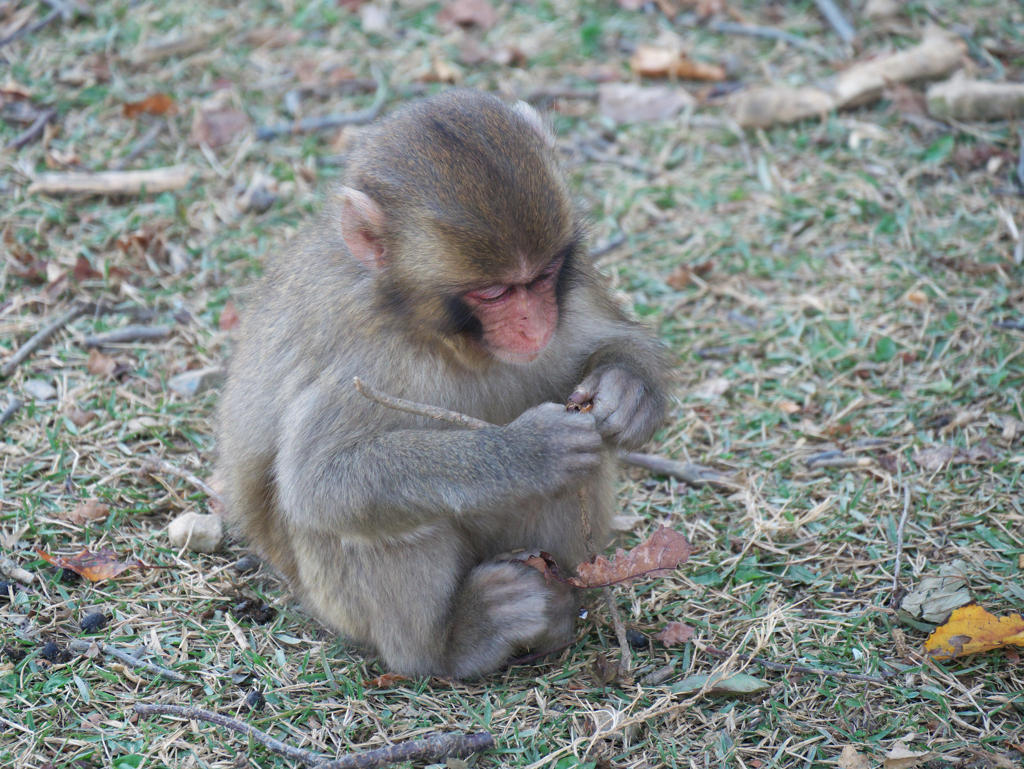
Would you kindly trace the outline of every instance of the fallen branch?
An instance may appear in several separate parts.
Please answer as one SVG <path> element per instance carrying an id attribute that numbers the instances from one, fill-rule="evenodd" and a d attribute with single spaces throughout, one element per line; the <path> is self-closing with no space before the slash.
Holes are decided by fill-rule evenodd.
<path id="1" fill-rule="evenodd" d="M 0 377 L 6 378 L 10 376 L 22 362 L 59 330 L 86 312 L 88 308 L 82 304 L 76 304 L 45 326 L 21 346 L 0 368 Z"/>
<path id="2" fill-rule="evenodd" d="M 139 64 L 150 63 L 173 55 L 186 56 L 207 49 L 216 37 L 233 26 L 229 23 L 225 23 L 208 30 L 167 37 L 147 42 L 144 46 L 137 48 L 132 57 L 134 63 Z"/>
<path id="3" fill-rule="evenodd" d="M 334 128 L 346 125 L 366 124 L 375 120 L 386 102 L 388 91 L 387 84 L 383 77 L 377 76 L 378 87 L 373 103 L 365 109 L 348 113 L 339 113 L 318 117 L 311 117 L 295 122 L 259 127 L 256 132 L 257 139 L 268 140 L 283 135 L 294 135 Z"/>
<path id="4" fill-rule="evenodd" d="M 23 402 L 19 399 L 15 397 L 11 397 L 7 405 L 0 414 L 0 425 L 4 424 L 23 406 Z"/>
<path id="5" fill-rule="evenodd" d="M 129 667 L 146 670 L 154 674 L 182 683 L 191 683 L 188 678 L 177 672 L 138 658 L 127 652 L 105 643 L 98 641 L 74 640 L 67 646 L 70 651 L 77 654 L 85 654 L 94 643 L 101 652 L 120 661 Z"/>
<path id="6" fill-rule="evenodd" d="M 709 486 L 717 490 L 734 490 L 741 487 L 727 476 L 712 469 L 692 463 L 685 463 L 654 455 L 632 452 L 622 452 L 617 456 L 624 464 L 645 469 L 656 474 L 669 476 L 696 488 Z"/>
<path id="7" fill-rule="evenodd" d="M 205 721 L 245 735 L 274 753 L 317 769 L 373 769 L 401 762 L 433 763 L 451 758 L 461 758 L 496 747 L 494 737 L 486 732 L 467 734 L 442 734 L 420 740 L 411 741 L 363 752 L 332 760 L 307 750 L 290 746 L 243 721 L 199 708 L 164 704 L 135 704 L 134 711 L 141 716 L 162 715 Z"/>
<path id="8" fill-rule="evenodd" d="M 160 341 L 169 337 L 172 329 L 168 326 L 154 326 L 130 325 L 122 328 L 99 334 L 86 336 L 82 341 L 82 346 L 86 348 L 115 344 L 143 341 Z"/>
<path id="9" fill-rule="evenodd" d="M 39 193 L 58 194 L 76 193 L 106 195 L 135 195 L 143 193 L 152 194 L 181 189 L 188 184 L 194 172 L 192 167 L 184 165 L 153 169 L 130 171 L 47 173 L 38 174 L 28 189 L 29 194 Z"/>
<path id="10" fill-rule="evenodd" d="M 191 484 L 212 499 L 220 499 L 220 495 L 211 487 L 196 476 L 160 458 L 152 456 L 145 459 L 139 472 L 145 475 L 169 475 L 180 478 Z"/>
<path id="11" fill-rule="evenodd" d="M 28 584 L 34 581 L 34 575 L 20 566 L 12 559 L 6 556 L 0 556 L 0 572 L 20 582 Z"/>
<path id="12" fill-rule="evenodd" d="M 881 677 L 850 673 L 826 669 L 820 669 L 769 661 L 763 658 L 741 653 L 732 653 L 710 646 L 698 645 L 702 650 L 711 656 L 721 659 L 728 659 L 734 656 L 741 660 L 753 662 L 767 669 L 787 673 L 818 675 L 825 677 L 833 677 L 856 681 L 879 684 L 884 684 L 887 680 Z"/>
<path id="13" fill-rule="evenodd" d="M 163 121 L 155 123 L 139 141 L 135 145 L 125 157 L 117 161 L 111 165 L 111 169 L 115 171 L 120 171 L 141 155 L 156 139 L 160 134 L 164 127 Z"/>
<path id="14" fill-rule="evenodd" d="M 765 38 L 784 42 L 794 47 L 812 52 L 821 58 L 827 60 L 832 58 L 826 49 L 814 42 L 794 34 L 771 27 L 742 24 L 722 21 L 713 21 L 707 25 L 708 29 L 716 33 Z"/>
<path id="15" fill-rule="evenodd" d="M 767 127 L 777 123 L 790 123 L 824 114 L 833 110 L 860 105 L 879 98 L 886 89 L 896 84 L 944 76 L 961 64 L 966 47 L 962 40 L 937 29 L 929 29 L 920 44 L 909 49 L 886 55 L 855 64 L 837 75 L 830 84 L 797 88 L 777 87 L 758 88 L 738 94 L 731 104 L 736 122 L 742 127 Z"/>
<path id="16" fill-rule="evenodd" d="M 814 0 L 816 6 L 843 41 L 848 44 L 852 42 L 856 36 L 856 31 L 849 20 L 845 16 L 839 8 L 830 0 Z"/>
<path id="17" fill-rule="evenodd" d="M 954 120 L 969 122 L 1014 119 L 1024 118 L 1024 84 L 1018 83 L 978 81 L 955 75 L 951 80 L 931 85 L 926 92 L 928 112 L 934 118 L 945 121 Z"/>
<path id="18" fill-rule="evenodd" d="M 582 89 L 565 86 L 541 86 L 525 93 L 518 98 L 532 104 L 542 103 L 559 99 L 570 99 L 597 100 L 599 91 L 595 88 L 588 88 Z"/>
<path id="19" fill-rule="evenodd" d="M 34 141 L 41 136 L 44 130 L 45 126 L 57 116 L 57 111 L 54 109 L 49 109 L 42 112 L 31 125 L 31 126 L 9 142 L 4 148 L 8 150 L 16 150 L 25 146 Z"/>

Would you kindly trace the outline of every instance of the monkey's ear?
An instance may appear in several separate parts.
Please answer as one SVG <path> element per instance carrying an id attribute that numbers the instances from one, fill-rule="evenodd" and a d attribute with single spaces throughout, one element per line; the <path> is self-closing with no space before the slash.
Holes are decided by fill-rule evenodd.
<path id="1" fill-rule="evenodd" d="M 384 266 L 386 254 L 383 238 L 385 220 L 384 213 L 378 204 L 361 191 L 348 187 L 342 187 L 336 192 L 336 197 L 343 239 L 353 255 L 367 267 L 376 270 Z"/>
<path id="2" fill-rule="evenodd" d="M 527 122 L 530 126 L 542 139 L 548 147 L 554 147 L 556 142 L 556 138 L 542 116 L 529 104 L 523 101 L 517 101 L 513 106 L 513 111 Z"/>

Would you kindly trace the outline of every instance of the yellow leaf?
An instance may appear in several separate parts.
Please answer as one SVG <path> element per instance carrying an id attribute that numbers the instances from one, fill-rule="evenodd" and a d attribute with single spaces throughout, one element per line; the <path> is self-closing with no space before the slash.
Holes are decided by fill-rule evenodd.
<path id="1" fill-rule="evenodd" d="M 948 659 L 999 648 L 1008 645 L 1024 646 L 1024 618 L 1016 614 L 1000 618 L 989 613 L 979 606 L 973 605 L 955 609 L 948 622 L 934 631 L 927 640 L 925 646 L 926 651 L 938 659 Z"/>

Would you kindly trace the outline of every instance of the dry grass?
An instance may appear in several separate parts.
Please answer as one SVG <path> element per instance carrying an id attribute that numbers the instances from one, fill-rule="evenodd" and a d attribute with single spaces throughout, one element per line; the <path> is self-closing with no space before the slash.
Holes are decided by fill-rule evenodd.
<path id="1" fill-rule="evenodd" d="M 879 759 L 899 737 L 938 753 L 930 767 L 1020 766 L 1024 680 L 1017 654 L 998 651 L 940 665 L 921 655 L 925 631 L 900 624 L 891 608 L 895 544 L 906 484 L 913 504 L 904 535 L 903 588 L 962 557 L 977 601 L 1000 615 L 1019 609 L 1024 599 L 1021 491 L 1024 333 L 997 324 L 1024 319 L 1024 291 L 1007 220 L 1024 227 L 1024 208 L 1011 180 L 1020 144 L 1012 124 L 941 127 L 925 134 L 890 101 L 815 123 L 737 136 L 723 125 L 679 121 L 611 129 L 588 99 L 555 101 L 553 117 L 600 240 L 624 230 L 628 244 L 600 258 L 603 267 L 678 355 L 678 404 L 654 451 L 738 472 L 745 490 L 729 496 L 634 474 L 622 484 L 622 511 L 643 517 L 627 545 L 662 523 L 684 532 L 702 550 L 676 576 L 617 590 L 627 624 L 651 636 L 670 620 L 695 626 L 697 645 L 651 646 L 636 656 L 643 669 L 675 664 L 676 674 L 662 685 L 599 684 L 598 658 L 616 656 L 607 612 L 595 601 L 575 646 L 554 658 L 470 685 L 431 680 L 369 688 L 380 666 L 353 653 L 302 614 L 270 574 L 240 575 L 230 567 L 243 548 L 207 557 L 170 550 L 162 530 L 176 514 L 206 508 L 205 498 L 178 479 L 141 479 L 135 472 L 154 453 L 205 478 L 211 467 L 213 392 L 184 401 L 165 387 L 170 375 L 223 360 L 229 337 L 217 324 L 229 299 L 244 311 L 245 286 L 318 204 L 318 193 L 336 177 L 345 134 L 256 142 L 249 132 L 209 153 L 188 142 L 194 111 L 209 98 L 245 112 L 255 124 L 280 122 L 286 92 L 312 83 L 300 106 L 306 115 L 366 107 L 373 94 L 332 91 L 332 70 L 367 78 L 380 65 L 395 87 L 388 107 L 439 86 L 419 82 L 439 61 L 456 62 L 465 32 L 442 33 L 433 23 L 437 3 L 403 2 L 389 14 L 394 37 L 362 34 L 359 19 L 332 3 L 92 3 L 91 18 L 49 27 L 5 48 L 5 110 L 13 109 L 12 83 L 27 88 L 32 104 L 57 107 L 56 132 L 0 159 L 4 261 L 0 268 L 0 349 L 5 357 L 76 297 L 146 308 L 175 329 L 169 342 L 125 345 L 106 351 L 131 372 L 120 380 L 89 373 L 81 337 L 128 323 L 126 314 L 80 317 L 42 347 L 4 384 L 27 403 L 3 429 L 0 536 L 5 552 L 38 577 L 0 607 L 0 764 L 13 767 L 208 766 L 285 765 L 283 760 L 209 725 L 132 718 L 134 702 L 191 703 L 245 719 L 290 743 L 332 756 L 448 729 L 494 731 L 500 748 L 470 762 L 477 766 L 830 767 L 846 744 Z M 463 65 L 465 85 L 521 92 L 552 82 L 583 88 L 597 66 L 624 73 L 630 44 L 651 41 L 670 26 L 659 13 L 624 13 L 609 2 L 501 4 L 501 21 L 482 41 L 519 46 L 527 66 Z M 1011 0 L 910 4 L 898 27 L 866 35 L 869 50 L 904 45 L 928 17 L 969 29 L 982 76 L 1001 66 L 1018 81 L 1024 69 L 1024 14 Z M 159 119 L 167 127 L 129 168 L 191 163 L 199 173 L 183 192 L 121 199 L 29 197 L 27 178 L 47 168 L 108 169 Z M 743 82 L 804 82 L 831 71 L 813 57 L 766 42 L 679 29 L 694 55 L 726 63 Z M 79 619 L 98 608 L 111 619 L 94 637 L 124 649 L 145 647 L 151 660 L 189 676 L 196 687 L 175 684 L 100 657 L 45 660 L 44 643 L 80 637 Z M 96 584 L 66 581 L 32 552 L 71 553 L 104 546 L 158 567 Z M 744 669 L 771 687 L 751 697 L 674 696 L 669 687 L 688 674 Z M 772 24 L 836 46 L 812 5 L 736 3 L 752 22 Z M 131 58 L 140 40 L 208 28 L 221 31 L 197 53 L 139 66 Z M 884 685 L 768 669 L 707 655 L 704 644 L 795 665 L 887 677 Z M 988 443 L 995 457 L 929 472 L 913 454 L 940 444 L 967 449 Z M 274 178 L 279 199 L 266 213 L 237 213 L 237 193 L 258 171 Z M 124 118 L 121 105 L 159 91 L 171 93 L 182 111 L 172 118 Z M 806 458 L 837 447 L 872 460 L 863 469 L 808 469 Z M 92 496 L 111 505 L 109 519 L 83 527 L 65 521 L 65 513 Z M 652 173 L 582 160 L 583 144 L 647 164 Z M 247 34 L 268 28 L 301 31 L 281 47 L 256 47 Z M 249 598 L 278 610 L 269 624 L 255 625 L 237 605 Z M 710 266 L 678 290 L 665 281 L 679 264 Z M 266 692 L 266 710 L 246 714 L 241 702 L 253 686 Z M 33 379 L 55 387 L 56 398 L 37 402 L 26 393 Z M 598 710 L 618 720 L 619 732 L 592 734 Z M 164 243 L 191 258 L 176 274 Z M 101 276 L 72 279 L 80 256 Z M 75 407 L 98 415 L 84 427 L 71 420 Z M 26 126 L 8 121 L 0 127 L 4 143 Z"/>

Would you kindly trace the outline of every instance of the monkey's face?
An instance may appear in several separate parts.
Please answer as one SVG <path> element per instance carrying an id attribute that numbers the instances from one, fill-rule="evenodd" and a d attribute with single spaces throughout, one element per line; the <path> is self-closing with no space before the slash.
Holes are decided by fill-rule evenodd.
<path id="1" fill-rule="evenodd" d="M 558 324 L 559 310 L 557 291 L 560 274 L 563 268 L 563 257 L 558 257 L 548 264 L 540 267 L 524 267 L 504 277 L 506 282 L 494 283 L 464 293 L 460 299 L 479 323 L 475 339 L 484 351 L 504 362 L 514 364 L 526 364 L 535 360 L 550 342 Z"/>

